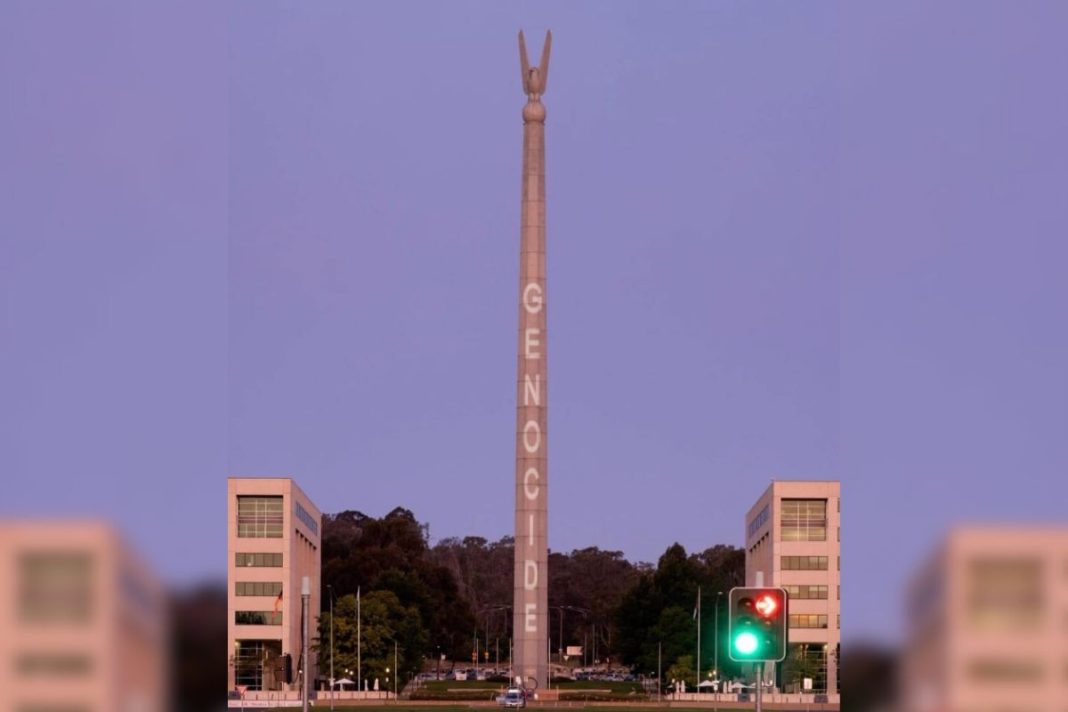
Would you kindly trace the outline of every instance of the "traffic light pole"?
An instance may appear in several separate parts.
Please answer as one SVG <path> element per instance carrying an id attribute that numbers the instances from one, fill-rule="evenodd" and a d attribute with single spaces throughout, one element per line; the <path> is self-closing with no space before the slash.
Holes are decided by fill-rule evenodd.
<path id="1" fill-rule="evenodd" d="M 765 663 L 761 661 L 756 664 L 757 670 L 756 692 L 755 705 L 755 712 L 762 712 L 762 695 L 763 683 L 764 667 Z"/>

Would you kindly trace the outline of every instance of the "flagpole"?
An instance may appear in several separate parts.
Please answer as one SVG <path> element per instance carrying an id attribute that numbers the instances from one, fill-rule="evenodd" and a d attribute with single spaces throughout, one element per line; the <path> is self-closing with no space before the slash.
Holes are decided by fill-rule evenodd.
<path id="1" fill-rule="evenodd" d="M 362 675 L 361 644 L 361 613 L 360 609 L 361 603 L 360 592 L 360 588 L 358 585 L 357 596 L 357 627 L 358 637 L 357 654 L 358 658 L 357 665 L 357 689 L 358 691 L 362 689 Z"/>
<path id="2" fill-rule="evenodd" d="M 699 685 L 701 681 L 700 671 L 701 669 L 701 659 L 700 655 L 701 645 L 701 586 L 698 587 L 697 606 L 697 649 L 696 668 L 697 674 L 695 686 Z"/>

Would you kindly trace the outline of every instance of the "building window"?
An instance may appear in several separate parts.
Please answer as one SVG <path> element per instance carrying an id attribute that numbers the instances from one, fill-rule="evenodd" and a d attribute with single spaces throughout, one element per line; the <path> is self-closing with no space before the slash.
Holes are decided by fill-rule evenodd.
<path id="1" fill-rule="evenodd" d="M 795 693 L 802 692 L 804 678 L 808 677 L 813 680 L 813 692 L 826 692 L 827 676 L 827 651 L 823 644 L 798 644 L 790 643 L 788 647 L 787 658 L 782 664 L 781 670 L 783 687 L 787 693 Z"/>
<path id="2" fill-rule="evenodd" d="M 789 628 L 807 629 L 826 629 L 828 626 L 828 616 L 824 614 L 790 614 L 788 617 L 788 624 Z"/>
<path id="3" fill-rule="evenodd" d="M 247 538 L 281 538 L 283 531 L 283 496 L 238 496 L 238 537 Z"/>
<path id="4" fill-rule="evenodd" d="M 784 587 L 791 599 L 804 600 L 818 599 L 823 600 L 827 599 L 828 595 L 828 587 L 825 585 L 786 585 Z"/>
<path id="5" fill-rule="evenodd" d="M 269 596 L 276 597 L 280 595 L 282 591 L 282 582 L 235 582 L 235 595 L 240 596 Z"/>
<path id="6" fill-rule="evenodd" d="M 15 660 L 15 668 L 21 676 L 30 677 L 55 678 L 86 677 L 94 671 L 91 657 L 83 653 L 67 652 L 24 653 Z"/>
<path id="7" fill-rule="evenodd" d="M 282 653 L 282 641 L 268 640 L 235 640 L 234 654 L 230 660 L 234 670 L 235 685 L 245 686 L 251 690 L 282 690 L 284 676 L 279 665 Z"/>
<path id="8" fill-rule="evenodd" d="M 295 502 L 295 512 L 297 517 L 314 535 L 318 536 L 318 523 L 311 514 L 306 511 L 299 502 Z"/>
<path id="9" fill-rule="evenodd" d="M 283 555 L 280 553 L 236 553 L 235 558 L 235 565 L 238 567 L 281 567 L 283 564 Z"/>
<path id="10" fill-rule="evenodd" d="M 781 570 L 827 570 L 828 566 L 828 557 L 824 556 L 781 556 Z"/>
<path id="11" fill-rule="evenodd" d="M 244 625 L 282 625 L 282 613 L 271 611 L 235 611 L 235 624 Z"/>
<path id="12" fill-rule="evenodd" d="M 1038 557 L 1002 557 L 991 555 L 969 560 L 966 583 L 967 611 L 970 622 L 980 628 L 991 629 L 1020 630 L 1041 627 L 1048 602 L 1044 584 L 1045 579 L 1043 561 Z"/>
<path id="13" fill-rule="evenodd" d="M 93 591 L 94 563 L 92 556 L 88 552 L 74 551 L 46 551 L 23 553 L 19 561 L 18 610 L 21 621 L 37 624 L 84 624 L 90 621 L 94 606 Z"/>
<path id="14" fill-rule="evenodd" d="M 748 525 L 748 536 L 751 537 L 765 524 L 769 516 L 769 507 L 767 504 Z"/>
<path id="15" fill-rule="evenodd" d="M 781 540 L 786 541 L 826 541 L 827 529 L 827 499 L 782 499 L 781 504 Z"/>

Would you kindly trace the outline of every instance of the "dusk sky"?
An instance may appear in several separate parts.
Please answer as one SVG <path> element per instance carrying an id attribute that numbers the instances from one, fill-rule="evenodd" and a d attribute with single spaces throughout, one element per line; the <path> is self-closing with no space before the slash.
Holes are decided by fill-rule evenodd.
<path id="1" fill-rule="evenodd" d="M 430 525 L 431 538 L 512 533 L 522 90 L 515 39 L 521 27 L 535 56 L 549 27 L 555 40 L 547 93 L 550 547 L 562 551 L 594 545 L 652 562 L 675 540 L 690 550 L 743 542 L 745 512 L 773 478 L 842 480 L 843 637 L 899 637 L 903 583 L 949 525 L 965 521 L 1064 522 L 1068 490 L 1068 245 L 1068 3 L 884 3 L 880 8 L 830 3 L 235 3 L 203 6 L 4 3 L 0 18 L 0 516 L 103 516 L 115 522 L 169 583 L 225 577 L 226 475 L 293 476 L 325 513 L 353 508 L 378 517 L 401 505 Z"/>

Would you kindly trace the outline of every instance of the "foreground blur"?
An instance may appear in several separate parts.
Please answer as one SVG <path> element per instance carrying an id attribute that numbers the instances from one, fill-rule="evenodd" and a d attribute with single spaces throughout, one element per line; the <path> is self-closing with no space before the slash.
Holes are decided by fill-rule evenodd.
<path id="1" fill-rule="evenodd" d="M 906 605 L 907 637 L 902 657 L 899 700 L 903 708 L 912 712 L 939 710 L 1064 710 L 1068 700 L 1068 527 L 966 526 L 952 530 L 926 563 L 918 569 L 908 589 Z"/>
<path id="2" fill-rule="evenodd" d="M 154 712 L 166 710 L 169 692 L 168 675 L 167 597 L 159 580 L 142 564 L 109 525 L 98 522 L 23 522 L 0 522 L 0 710 Z"/>

